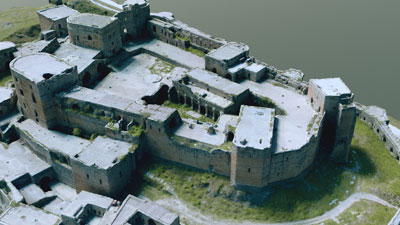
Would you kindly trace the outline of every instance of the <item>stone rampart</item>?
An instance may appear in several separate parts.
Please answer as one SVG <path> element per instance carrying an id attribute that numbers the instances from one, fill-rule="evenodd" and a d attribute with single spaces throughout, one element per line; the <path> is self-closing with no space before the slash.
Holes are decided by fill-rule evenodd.
<path id="1" fill-rule="evenodd" d="M 400 138 L 394 134 L 392 130 L 389 126 L 391 126 L 385 110 L 381 108 L 374 106 L 365 106 L 359 103 L 356 103 L 358 117 L 364 122 L 370 126 L 378 136 L 380 140 L 382 140 L 392 156 L 399 162 L 400 160 Z"/>

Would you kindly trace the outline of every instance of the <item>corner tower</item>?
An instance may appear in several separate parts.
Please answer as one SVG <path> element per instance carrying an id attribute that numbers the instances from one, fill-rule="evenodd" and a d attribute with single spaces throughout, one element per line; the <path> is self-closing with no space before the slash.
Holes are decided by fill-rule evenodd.
<path id="1" fill-rule="evenodd" d="M 255 107 L 242 105 L 240 110 L 239 121 L 233 142 L 231 160 L 231 181 L 235 186 L 252 187 L 262 188 L 268 185 L 268 180 L 271 164 L 271 149 L 273 133 L 274 120 L 275 110 L 273 109 L 259 107 Z"/>
<path id="2" fill-rule="evenodd" d="M 120 23 L 120 32 L 122 36 L 123 40 L 130 39 L 135 39 L 141 36 L 145 33 L 146 23 L 150 15 L 150 3 L 146 0 L 127 0 L 123 6 L 123 11 L 114 16 L 119 19 Z"/>
<path id="3" fill-rule="evenodd" d="M 36 54 L 22 56 L 15 59 L 10 63 L 10 67 L 15 86 L 18 99 L 17 105 L 20 112 L 26 117 L 35 121 L 46 128 L 51 128 L 57 125 L 57 116 L 55 107 L 54 96 L 55 94 L 70 88 L 78 83 L 78 79 L 77 68 L 72 66 L 50 54 L 44 53 L 38 53 Z"/>
<path id="4" fill-rule="evenodd" d="M 70 37 L 71 42 L 75 45 L 83 47 L 87 47 L 95 49 L 102 51 L 104 57 L 110 57 L 117 53 L 121 49 L 122 45 L 119 20 L 115 18 L 85 13 L 80 14 L 76 14 L 71 16 L 67 19 L 68 26 L 68 30 Z"/>
<path id="5" fill-rule="evenodd" d="M 354 96 L 353 94 L 340 78 L 328 78 L 326 79 L 311 79 L 309 85 L 308 96 L 315 110 L 319 112 L 326 112 L 326 116 L 323 128 L 323 134 L 321 139 L 324 143 L 321 143 L 322 148 L 326 148 L 332 150 L 330 155 L 332 159 L 338 162 L 345 162 L 347 161 L 356 121 L 356 108 L 353 102 Z"/>

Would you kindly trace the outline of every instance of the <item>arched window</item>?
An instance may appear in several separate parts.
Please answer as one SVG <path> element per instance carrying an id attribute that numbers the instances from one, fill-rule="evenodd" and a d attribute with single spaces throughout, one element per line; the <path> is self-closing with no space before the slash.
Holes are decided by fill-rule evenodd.
<path id="1" fill-rule="evenodd" d="M 88 35 L 88 40 L 92 40 L 92 39 L 91 35 Z"/>

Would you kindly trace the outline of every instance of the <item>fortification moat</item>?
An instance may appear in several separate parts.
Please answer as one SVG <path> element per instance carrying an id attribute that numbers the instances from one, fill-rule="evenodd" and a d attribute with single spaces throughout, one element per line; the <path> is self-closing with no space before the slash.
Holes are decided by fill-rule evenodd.
<path id="1" fill-rule="evenodd" d="M 0 158 L 8 161 L 2 168 L 0 179 L 2 183 L 1 195 L 4 200 L 24 203 L 7 211 L 0 223 L 14 224 L 13 216 L 20 211 L 34 218 L 46 218 L 47 224 L 180 224 L 178 215 L 152 202 L 129 195 L 121 202 L 117 201 L 133 178 L 133 174 L 144 157 L 153 157 L 229 177 L 232 187 L 243 190 L 261 190 L 274 185 L 302 178 L 311 170 L 317 157 L 323 154 L 339 165 L 348 161 L 357 116 L 368 112 L 363 106 L 353 103 L 354 95 L 340 78 L 303 80 L 304 74 L 296 69 L 279 70 L 252 57 L 248 45 L 213 37 L 181 22 L 170 13 L 150 13 L 150 4 L 145 0 L 130 0 L 125 2 L 121 11 L 110 17 L 79 12 L 64 5 L 38 11 L 41 29 L 40 40 L 17 47 L 11 43 L 0 43 L 0 69 L 10 69 L 14 86 L 4 90 L 0 113 L 3 118 L 1 125 L 1 139 L 10 145 L 0 153 Z M 397 154 L 398 146 L 391 141 L 387 147 Z"/>

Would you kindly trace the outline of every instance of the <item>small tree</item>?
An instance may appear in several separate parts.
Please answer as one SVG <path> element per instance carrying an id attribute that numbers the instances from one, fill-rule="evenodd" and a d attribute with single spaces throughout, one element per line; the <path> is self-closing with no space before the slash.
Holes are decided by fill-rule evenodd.
<path id="1" fill-rule="evenodd" d="M 78 128 L 74 128 L 72 133 L 74 136 L 78 136 L 78 138 L 81 134 L 81 130 Z"/>

